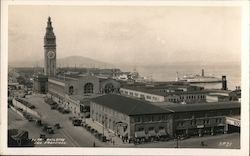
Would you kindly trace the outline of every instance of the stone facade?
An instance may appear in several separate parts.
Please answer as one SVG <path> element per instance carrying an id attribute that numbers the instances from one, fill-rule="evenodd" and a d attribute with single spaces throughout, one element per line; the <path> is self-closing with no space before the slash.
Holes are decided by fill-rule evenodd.
<path id="1" fill-rule="evenodd" d="M 33 78 L 34 80 L 33 87 L 33 91 L 38 93 L 45 94 L 48 92 L 48 77 L 43 75 L 38 75 Z"/>
<path id="2" fill-rule="evenodd" d="M 46 29 L 46 33 L 44 37 L 44 71 L 45 75 L 49 76 L 50 77 L 54 77 L 56 74 L 56 37 L 53 31 L 52 22 L 51 23 L 51 19 L 49 16 Z"/>
<path id="3" fill-rule="evenodd" d="M 85 77 L 73 78 L 67 77 L 63 79 L 61 78 L 49 78 L 48 83 L 48 91 L 50 95 L 56 102 L 60 104 L 65 108 L 71 110 L 72 113 L 77 116 L 89 116 L 89 101 L 92 97 L 99 96 L 103 94 L 102 91 L 106 88 L 107 90 L 107 85 L 112 85 L 116 92 L 119 88 L 119 83 L 113 80 L 104 80 L 100 82 L 100 79 L 94 76 L 83 76 Z"/>

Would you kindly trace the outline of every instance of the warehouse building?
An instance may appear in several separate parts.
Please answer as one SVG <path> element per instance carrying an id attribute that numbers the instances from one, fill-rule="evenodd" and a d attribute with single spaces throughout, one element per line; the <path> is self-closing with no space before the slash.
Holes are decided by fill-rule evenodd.
<path id="1" fill-rule="evenodd" d="M 150 102 L 162 102 L 167 101 L 165 102 L 182 103 L 197 103 L 204 102 L 207 100 L 206 99 L 205 95 L 208 94 L 208 91 L 204 90 L 186 90 L 180 89 L 176 90 L 170 89 L 161 89 L 161 90 L 156 87 L 139 87 L 126 86 L 122 87 L 121 86 L 120 91 L 121 95 L 143 99 Z"/>
<path id="2" fill-rule="evenodd" d="M 227 102 L 223 102 L 203 103 L 186 105 L 172 104 L 160 105 L 161 108 L 174 111 L 173 115 L 174 123 L 174 129 L 175 135 L 184 135 L 188 136 L 197 135 L 201 136 L 205 134 L 213 135 L 219 133 L 227 133 L 228 131 L 228 127 L 227 118 L 225 117 L 231 116 L 232 118 L 235 116 L 239 116 L 240 114 L 240 103 L 238 102 L 229 101 Z M 232 125 L 230 126 L 234 126 L 236 125 Z"/>
<path id="3" fill-rule="evenodd" d="M 150 134 L 151 136 L 162 135 L 166 136 L 167 135 L 173 135 L 173 121 L 171 111 L 155 106 L 145 101 L 130 98 L 118 95 L 113 94 L 109 94 L 92 99 L 90 106 L 90 115 L 93 120 L 101 124 L 106 128 L 123 137 L 127 137 L 129 139 L 146 137 L 146 134 Z"/>
<path id="4" fill-rule="evenodd" d="M 127 137 L 129 140 L 142 139 L 148 139 L 152 140 L 163 137 L 167 137 L 172 138 L 178 136 L 190 136 L 195 135 L 199 136 L 208 135 L 213 135 L 219 133 L 227 133 L 229 122 L 226 117 L 240 116 L 240 102 L 227 102 L 205 103 L 183 105 L 166 102 L 156 102 L 150 103 L 144 100 L 122 96 L 120 95 L 110 94 L 91 99 L 90 105 L 90 117 L 96 122 L 113 132 L 123 137 Z M 234 127 L 236 125 L 230 125 Z"/>

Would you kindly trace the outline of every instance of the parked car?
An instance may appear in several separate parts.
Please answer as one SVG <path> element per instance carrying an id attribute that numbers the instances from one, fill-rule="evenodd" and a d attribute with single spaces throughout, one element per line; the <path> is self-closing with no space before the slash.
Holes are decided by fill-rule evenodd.
<path id="1" fill-rule="evenodd" d="M 68 114 L 69 112 L 70 114 L 70 110 L 68 109 L 64 109 L 63 112 L 64 113 Z"/>
<path id="2" fill-rule="evenodd" d="M 57 109 L 58 105 L 58 104 L 54 105 L 51 105 L 51 109 Z"/>
<path id="3" fill-rule="evenodd" d="M 36 119 L 36 125 L 41 126 L 42 126 L 42 122 L 39 118 L 37 121 Z"/>
<path id="4" fill-rule="evenodd" d="M 95 129 L 93 128 L 91 128 L 90 131 L 93 135 L 95 133 Z"/>
<path id="5" fill-rule="evenodd" d="M 74 119 L 73 121 L 72 119 L 72 124 L 75 126 L 81 126 L 82 120 L 80 119 Z"/>
<path id="6" fill-rule="evenodd" d="M 53 126 L 56 127 L 58 129 L 62 128 L 61 127 L 59 123 L 57 123 Z"/>
<path id="7" fill-rule="evenodd" d="M 63 112 L 64 108 L 62 107 L 57 107 L 57 109 L 59 112 Z"/>
<path id="8" fill-rule="evenodd" d="M 89 132 L 91 130 L 91 126 L 88 126 L 86 127 Z"/>
<path id="9" fill-rule="evenodd" d="M 45 125 L 44 123 L 43 128 L 42 130 L 46 132 L 47 130 L 48 125 L 46 123 Z"/>
<path id="10" fill-rule="evenodd" d="M 43 131 L 44 131 L 50 134 L 54 134 L 54 130 L 52 126 L 44 125 L 43 127 Z"/>
<path id="11" fill-rule="evenodd" d="M 31 122 L 35 120 L 30 116 L 29 115 L 28 121 Z"/>
<path id="12" fill-rule="evenodd" d="M 48 132 L 46 133 L 53 134 L 54 132 L 53 127 L 46 124 L 44 124 L 43 129 L 43 131 Z"/>
<path id="13" fill-rule="evenodd" d="M 73 116 L 71 116 L 70 115 L 69 120 L 73 120 L 77 118 Z"/>
<path id="14" fill-rule="evenodd" d="M 53 134 L 54 134 L 54 130 L 52 126 L 48 126 L 46 131 L 48 132 L 46 133 Z"/>
<path id="15" fill-rule="evenodd" d="M 45 134 L 42 133 L 42 135 L 41 133 L 39 138 L 43 138 L 41 139 L 46 140 L 47 139 Z"/>
<path id="16" fill-rule="evenodd" d="M 100 135 L 99 139 L 101 140 L 99 141 L 106 142 L 106 136 L 102 135 Z"/>

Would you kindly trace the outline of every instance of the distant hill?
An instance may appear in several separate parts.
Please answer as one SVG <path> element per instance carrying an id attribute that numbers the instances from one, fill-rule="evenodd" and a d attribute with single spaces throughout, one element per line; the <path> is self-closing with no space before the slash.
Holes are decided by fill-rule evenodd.
<path id="1" fill-rule="evenodd" d="M 114 66 L 114 65 L 104 62 L 95 60 L 90 58 L 79 56 L 69 56 L 71 57 L 59 58 L 57 60 L 57 67 L 87 67 L 106 68 L 110 68 Z M 21 61 L 9 62 L 9 66 L 14 67 L 35 67 L 37 66 L 42 67 L 44 62 L 42 61 L 44 60 L 33 61 L 35 60 L 28 60 L 26 61 Z"/>

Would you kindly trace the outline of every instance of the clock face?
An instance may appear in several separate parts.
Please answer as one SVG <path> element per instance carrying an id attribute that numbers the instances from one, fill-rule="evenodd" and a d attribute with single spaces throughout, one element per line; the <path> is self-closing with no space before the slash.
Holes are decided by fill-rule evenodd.
<path id="1" fill-rule="evenodd" d="M 47 55 L 49 59 L 53 59 L 55 56 L 55 52 L 53 51 L 49 51 L 47 54 Z"/>

